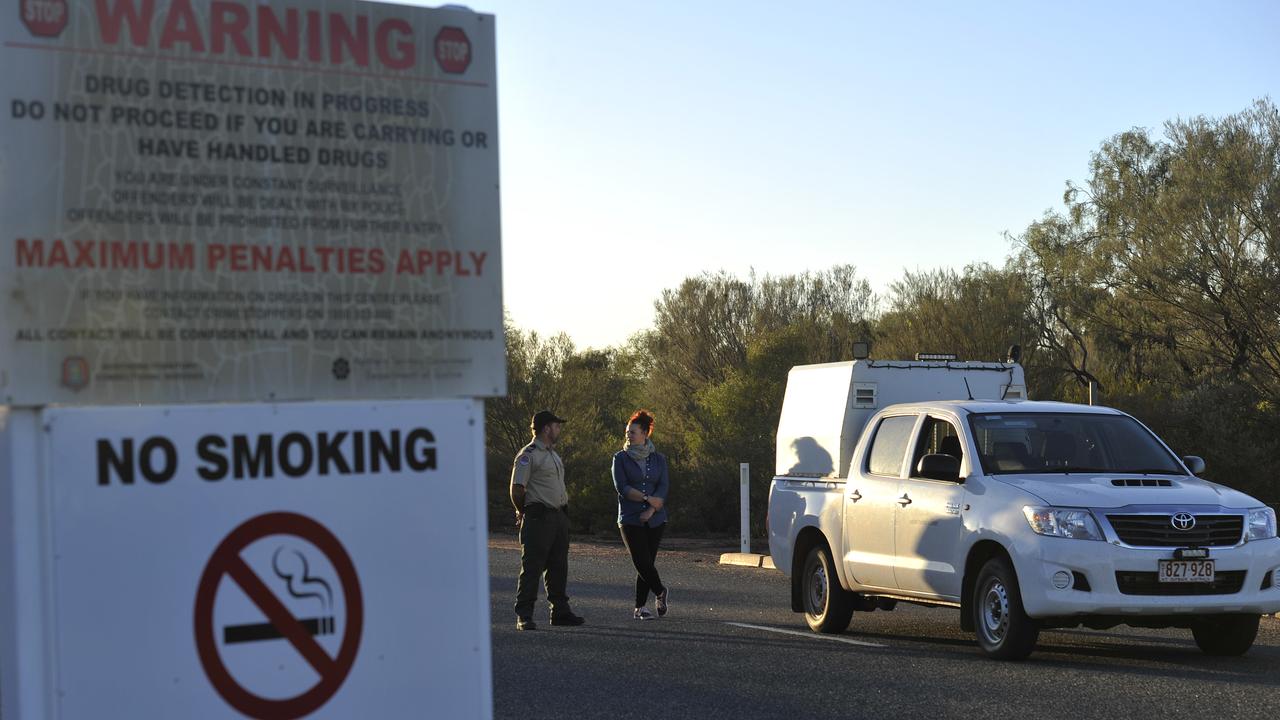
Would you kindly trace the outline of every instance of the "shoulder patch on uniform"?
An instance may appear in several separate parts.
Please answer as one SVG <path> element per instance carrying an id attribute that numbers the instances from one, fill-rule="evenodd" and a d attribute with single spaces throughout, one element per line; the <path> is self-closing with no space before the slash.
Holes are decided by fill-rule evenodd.
<path id="1" fill-rule="evenodd" d="M 518 463 L 521 465 L 528 465 L 530 461 L 530 455 L 526 453 L 519 456 Z"/>

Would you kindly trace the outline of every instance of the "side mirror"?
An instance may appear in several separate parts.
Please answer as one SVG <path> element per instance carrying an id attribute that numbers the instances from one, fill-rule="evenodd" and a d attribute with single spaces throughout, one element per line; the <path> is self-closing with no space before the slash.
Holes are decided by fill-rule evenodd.
<path id="1" fill-rule="evenodd" d="M 938 480 L 958 481 L 961 464 L 960 460 L 951 455 L 943 454 L 928 454 L 923 456 L 917 464 L 915 476 Z"/>
<path id="2" fill-rule="evenodd" d="M 1188 455 L 1181 458 L 1183 462 L 1193 475 L 1199 475 L 1205 471 L 1205 461 L 1199 456 Z"/>

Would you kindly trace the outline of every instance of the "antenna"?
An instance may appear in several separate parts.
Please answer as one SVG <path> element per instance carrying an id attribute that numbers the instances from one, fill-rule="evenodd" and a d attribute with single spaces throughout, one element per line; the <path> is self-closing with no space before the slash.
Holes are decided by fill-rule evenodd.
<path id="1" fill-rule="evenodd" d="M 968 396 L 968 401 L 973 401 L 974 399 L 968 382 L 966 377 L 963 378 Z"/>

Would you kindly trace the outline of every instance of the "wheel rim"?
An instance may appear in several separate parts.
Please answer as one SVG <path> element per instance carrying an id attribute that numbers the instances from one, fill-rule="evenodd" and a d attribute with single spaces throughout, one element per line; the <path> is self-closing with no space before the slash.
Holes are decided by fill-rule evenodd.
<path id="1" fill-rule="evenodd" d="M 1008 591 L 1001 581 L 993 578 L 987 585 L 982 597 L 980 610 L 979 625 L 986 640 L 993 645 L 999 645 L 1003 640 L 1008 630 L 1009 624 L 1009 602 Z"/>
<path id="2" fill-rule="evenodd" d="M 818 618 L 824 614 L 828 589 L 828 579 L 823 565 L 819 563 L 812 571 L 808 588 L 808 601 L 810 614 Z"/>

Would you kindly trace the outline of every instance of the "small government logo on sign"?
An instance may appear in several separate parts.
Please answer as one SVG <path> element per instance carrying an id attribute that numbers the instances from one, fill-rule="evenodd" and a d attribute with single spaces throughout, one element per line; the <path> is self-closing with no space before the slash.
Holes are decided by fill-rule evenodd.
<path id="1" fill-rule="evenodd" d="M 350 363 L 344 358 L 337 358 L 332 364 L 332 372 L 335 379 L 342 380 L 347 379 L 350 373 Z"/>
<path id="2" fill-rule="evenodd" d="M 67 0 L 20 0 L 19 10 L 22 21 L 31 33 L 38 37 L 58 37 L 68 24 L 69 10 Z"/>
<path id="3" fill-rule="evenodd" d="M 63 359 L 61 371 L 61 385 L 77 392 L 89 385 L 90 373 L 90 367 L 87 360 L 80 356 L 69 356 Z"/>
<path id="4" fill-rule="evenodd" d="M 437 33 L 434 43 L 435 58 L 443 71 L 453 74 L 461 74 L 467 70 L 471 61 L 471 44 L 465 32 L 460 27 L 446 26 Z"/>

